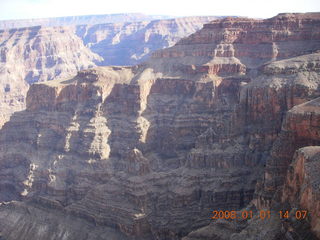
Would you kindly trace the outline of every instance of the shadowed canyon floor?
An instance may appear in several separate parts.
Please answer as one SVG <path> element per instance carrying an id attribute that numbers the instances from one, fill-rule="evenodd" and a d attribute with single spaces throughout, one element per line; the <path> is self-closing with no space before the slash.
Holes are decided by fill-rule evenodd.
<path id="1" fill-rule="evenodd" d="M 15 113 L 0 131 L 0 235 L 4 239 L 85 239 L 222 239 L 320 239 L 319 171 L 320 137 L 320 13 L 303 14 L 280 14 L 272 19 L 260 20 L 241 18 L 228 18 L 211 21 L 200 30 L 167 49 L 156 51 L 148 61 L 132 67 L 99 67 L 78 72 L 76 76 L 33 84 L 29 89 L 26 100 L 26 110 Z M 270 219 L 224 220 L 210 220 L 212 210 L 267 210 L 272 212 Z M 295 212 L 297 208 L 309 211 L 307 219 L 299 220 L 294 218 L 280 219 L 276 214 L 280 209 Z"/>

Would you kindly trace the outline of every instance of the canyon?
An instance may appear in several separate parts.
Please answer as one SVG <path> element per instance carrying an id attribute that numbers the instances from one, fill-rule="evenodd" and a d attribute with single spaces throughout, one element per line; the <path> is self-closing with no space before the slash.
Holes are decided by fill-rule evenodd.
<path id="1" fill-rule="evenodd" d="M 33 26 L 0 30 L 0 127 L 9 119 L 13 112 L 24 110 L 26 105 L 26 94 L 30 84 L 60 78 L 67 78 L 75 75 L 79 71 L 101 65 L 131 65 L 140 63 L 153 52 L 158 49 L 171 46 L 183 37 L 187 36 L 201 28 L 203 24 L 216 18 L 214 17 L 189 17 L 173 19 L 153 20 L 146 16 L 138 14 L 129 14 L 125 15 L 113 15 L 85 17 L 75 17 L 65 21 L 54 19 L 50 20 L 63 26 L 53 26 L 40 19 L 37 23 L 43 26 Z M 75 25 L 86 22 L 86 25 Z M 96 21 L 97 17 L 101 21 Z"/>
<path id="2" fill-rule="evenodd" d="M 101 66 L 83 70 L 96 61 L 104 61 L 97 52 L 88 52 L 79 63 L 88 65 L 60 77 L 52 76 L 53 80 L 44 82 L 38 79 L 26 93 L 26 109 L 13 114 L 0 131 L 0 239 L 7 239 L 173 239 L 193 240 L 200 239 L 320 239 L 319 169 L 320 139 L 320 13 L 291 14 L 287 13 L 263 20 L 229 17 L 210 21 L 199 30 L 170 47 L 152 52 L 150 57 L 132 66 Z M 240 210 L 244 209 L 253 211 L 268 210 L 272 213 L 270 219 L 211 220 L 213 210 Z M 97 51 L 104 48 L 105 43 L 98 44 L 99 40 L 86 37 L 91 28 L 84 26 L 78 28 L 78 38 L 88 39 L 83 46 L 95 46 Z M 298 220 L 292 215 L 297 209 L 308 210 L 308 218 Z M 290 219 L 281 219 L 277 214 L 280 209 L 290 211 Z M 142 36 L 149 36 L 148 31 L 142 30 Z"/>

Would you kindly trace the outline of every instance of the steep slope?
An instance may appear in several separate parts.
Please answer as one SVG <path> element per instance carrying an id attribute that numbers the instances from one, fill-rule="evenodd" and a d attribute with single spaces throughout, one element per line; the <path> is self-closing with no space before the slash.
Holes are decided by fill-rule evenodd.
<path id="1" fill-rule="evenodd" d="M 173 46 L 178 40 L 191 34 L 202 28 L 203 24 L 208 22 L 217 18 L 218 17 L 183 17 L 173 19 L 124 23 L 110 24 L 86 25 L 78 26 L 76 31 L 78 36 L 82 38 L 85 44 L 94 52 L 104 58 L 104 61 L 98 65 L 132 65 L 140 63 L 147 58 L 156 50 Z"/>
<path id="2" fill-rule="evenodd" d="M 74 75 L 80 70 L 90 68 L 97 65 L 129 65 L 140 62 L 154 51 L 173 44 L 183 37 L 187 36 L 202 27 L 203 23 L 210 21 L 214 17 L 198 17 L 128 23 L 121 23 L 121 21 L 144 19 L 142 15 L 129 15 L 104 16 L 111 21 L 120 21 L 120 23 L 112 23 L 96 25 L 86 25 L 70 27 L 35 27 L 6 30 L 0 31 L 0 104 L 0 127 L 7 121 L 12 113 L 25 108 L 25 98 L 29 85 L 34 82 L 51 80 L 57 78 L 63 78 L 67 76 Z M 67 21 L 74 24 L 81 23 L 72 18 Z M 86 23 L 92 23 L 91 18 Z M 97 17 L 101 18 L 106 19 L 102 16 Z"/>
<path id="3" fill-rule="evenodd" d="M 236 220 L 232 223 L 224 220 L 218 221 L 191 233 L 183 239 L 187 240 L 206 239 L 300 239 L 316 240 L 320 238 L 319 231 L 319 166 L 320 162 L 319 155 L 320 136 L 319 138 L 320 124 L 320 117 L 319 113 L 320 107 L 320 98 L 315 99 L 295 106 L 287 113 L 280 133 L 273 145 L 271 155 L 268 160 L 264 175 L 256 190 L 253 205 L 249 206 L 246 210 L 252 211 L 258 216 L 260 210 L 265 211 L 270 210 L 270 218 L 265 219 L 255 218 L 247 220 Z M 288 211 L 288 217 L 281 217 L 279 211 L 283 212 Z M 300 212 L 306 211 L 305 218 Z"/>
<path id="4" fill-rule="evenodd" d="M 300 208 L 307 210 L 310 216 L 311 228 L 320 239 L 320 224 L 319 220 L 320 208 L 319 184 L 320 158 L 319 160 L 320 152 L 320 146 L 308 146 L 300 149 L 296 151 L 296 155 L 294 157 L 293 162 L 288 171 L 287 179 L 284 185 L 284 189 L 282 199 L 283 202 L 289 201 L 292 210 L 296 210 Z M 286 225 L 287 229 L 290 229 L 291 226 Z M 292 225 L 295 223 L 293 221 Z"/>
<path id="5" fill-rule="evenodd" d="M 61 27 L 53 28 L 34 27 L 32 28 L 27 28 L 13 29 L 0 32 L 0 87 L 1 85 L 0 98 L 1 105 L 0 109 L 1 115 L 0 126 L 7 120 L 13 112 L 21 110 L 25 108 L 25 98 L 29 85 L 34 82 L 51 80 L 58 77 L 64 77 L 76 74 L 78 70 L 89 68 L 95 66 L 94 62 L 102 60 L 99 56 L 93 53 L 85 47 L 81 39 L 71 32 L 69 29 Z"/>
<path id="6" fill-rule="evenodd" d="M 318 221 L 313 218 L 307 219 L 302 225 L 289 223 L 285 233 L 281 232 L 281 220 L 275 215 L 267 221 L 239 221 L 230 222 L 216 221 L 209 225 L 212 210 L 239 210 L 245 207 L 254 199 L 255 206 L 250 209 L 274 206 L 269 203 L 279 187 L 285 183 L 287 169 L 293 156 L 274 161 L 275 153 L 311 145 L 318 145 L 319 135 L 312 132 L 319 127 L 318 115 L 308 113 L 296 114 L 302 106 L 294 106 L 303 103 L 303 111 L 311 112 L 318 108 L 318 104 L 307 102 L 320 96 L 319 56 L 320 42 L 320 14 L 281 14 L 271 19 L 261 20 L 228 18 L 211 22 L 198 32 L 180 41 L 173 47 L 155 52 L 149 61 L 134 67 L 100 67 L 79 72 L 75 77 L 67 80 L 59 79 L 44 83 L 33 84 L 28 92 L 26 110 L 14 114 L 0 132 L 0 179 L 1 201 L 14 201 L 0 206 L 0 231 L 5 239 L 15 239 L 29 229 L 26 239 L 56 239 L 67 231 L 71 239 L 79 239 L 76 230 L 91 227 L 89 239 L 99 239 L 98 235 L 107 234 L 112 228 L 117 236 L 123 234 L 132 239 L 205 239 L 285 239 L 293 228 L 297 232 L 306 231 L 312 240 L 318 229 Z M 275 202 L 290 204 L 291 195 L 301 191 L 290 178 L 286 184 L 296 190 L 284 192 Z M 54 223 L 60 220 L 62 215 L 78 221 L 57 231 Z M 295 144 L 292 140 L 295 134 L 303 139 Z M 305 207 L 309 209 L 313 206 L 309 200 Z M 267 171 L 276 164 L 277 171 Z M 307 187 L 310 181 L 307 176 L 304 181 Z M 276 182 L 275 189 L 266 188 Z M 311 187 L 311 196 L 318 201 Z M 50 221 L 41 221 L 45 215 Z M 294 143 L 287 147 L 284 143 Z"/>

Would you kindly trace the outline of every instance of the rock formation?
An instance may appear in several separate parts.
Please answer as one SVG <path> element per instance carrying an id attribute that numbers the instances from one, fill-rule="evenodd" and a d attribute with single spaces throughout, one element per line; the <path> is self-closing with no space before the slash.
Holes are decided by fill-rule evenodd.
<path id="1" fill-rule="evenodd" d="M 307 14 L 281 14 L 271 19 L 261 20 L 242 18 L 227 18 L 210 22 L 199 31 L 178 42 L 175 46 L 155 52 L 148 61 L 132 67 L 102 67 L 81 71 L 75 77 L 33 84 L 28 92 L 25 111 L 15 113 L 0 131 L 0 196 L 3 203 L 0 207 L 0 231 L 4 239 L 16 239 L 23 235 L 28 239 L 106 239 L 107 234 L 113 234 L 115 239 L 155 239 L 293 239 L 303 233 L 306 239 L 316 239 L 319 234 L 318 155 L 319 136 L 320 36 L 320 13 Z M 210 220 L 212 210 L 240 210 L 244 208 L 254 211 L 269 208 L 273 215 L 267 220 L 256 219 L 240 221 Z M 301 221 L 279 219 L 275 212 L 285 207 L 289 210 L 306 208 L 313 214 Z"/>
<path id="2" fill-rule="evenodd" d="M 145 60 L 156 50 L 173 46 L 178 40 L 191 34 L 202 28 L 203 24 L 208 22 L 217 18 L 218 17 L 183 17 L 174 19 L 120 23 L 113 24 L 109 23 L 93 25 L 85 25 L 77 26 L 76 31 L 77 35 L 83 39 L 85 45 L 89 47 L 94 52 L 105 59 L 98 65 L 134 65 L 140 63 Z"/>
<path id="3" fill-rule="evenodd" d="M 0 87 L 1 117 L 0 126 L 7 120 L 13 112 L 25 109 L 25 98 L 29 85 L 34 82 L 51 80 L 60 77 L 65 77 L 76 74 L 80 70 L 96 66 L 94 62 L 102 60 L 99 56 L 93 53 L 83 44 L 82 40 L 66 28 L 61 27 L 53 28 L 34 27 L 28 28 L 13 29 L 0 32 Z"/>
<path id="4" fill-rule="evenodd" d="M 116 23 L 109 23 L 94 25 L 88 25 L 61 27 L 45 27 L 41 26 L 6 30 L 0 31 L 0 114 L 0 127 L 7 121 L 13 112 L 25 109 L 25 99 L 29 84 L 76 75 L 77 71 L 90 68 L 99 65 L 131 65 L 140 62 L 156 50 L 172 45 L 182 38 L 201 28 L 203 24 L 215 18 L 213 17 L 195 17 L 164 20 L 149 21 L 141 15 L 130 15 L 102 16 L 98 16 L 98 19 L 111 22 L 120 21 Z M 67 21 L 74 24 L 86 22 L 71 18 Z M 122 23 L 128 20 L 146 20 L 141 22 Z M 87 23 L 94 23 L 95 21 L 82 17 L 78 19 L 88 19 Z M 63 21 L 57 21 L 63 26 Z"/>

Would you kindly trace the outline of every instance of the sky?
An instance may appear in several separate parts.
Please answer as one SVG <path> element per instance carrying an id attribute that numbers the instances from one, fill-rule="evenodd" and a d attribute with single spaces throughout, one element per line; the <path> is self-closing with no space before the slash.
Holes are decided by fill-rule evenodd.
<path id="1" fill-rule="evenodd" d="M 242 16 L 262 18 L 268 18 L 283 12 L 320 12 L 320 4 L 319 0 L 226 0 L 134 0 L 45 0 L 0 0 L 0 20 L 11 19 L 20 19 L 35 18 L 54 17 L 84 15 L 99 14 L 126 13 L 142 13 L 150 15 L 190 16 L 199 16 L 203 15 L 220 16 Z"/>

